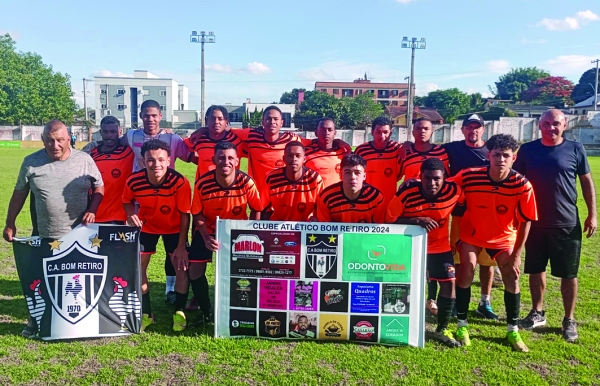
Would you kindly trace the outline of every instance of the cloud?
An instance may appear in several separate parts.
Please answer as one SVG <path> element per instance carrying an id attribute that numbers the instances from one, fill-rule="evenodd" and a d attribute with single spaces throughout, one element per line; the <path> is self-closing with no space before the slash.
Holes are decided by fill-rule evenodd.
<path id="1" fill-rule="evenodd" d="M 102 70 L 95 70 L 93 74 L 94 76 L 105 77 L 135 77 L 131 74 L 128 74 L 120 72 L 113 72 L 109 70 L 104 69 Z"/>
<path id="2" fill-rule="evenodd" d="M 535 44 L 545 44 L 549 42 L 545 39 L 530 39 L 524 38 L 520 42 L 524 45 Z"/>
<path id="3" fill-rule="evenodd" d="M 21 34 L 17 31 L 13 30 L 6 30 L 0 29 L 0 36 L 3 36 L 8 33 L 11 37 L 13 40 L 17 41 L 21 38 Z"/>
<path id="4" fill-rule="evenodd" d="M 235 68 L 230 65 L 217 64 L 208 64 L 205 66 L 205 70 L 210 72 L 225 73 L 232 73 L 247 74 L 260 75 L 269 73 L 273 72 L 271 68 L 264 64 L 259 62 L 252 62 L 241 68 Z"/>
<path id="5" fill-rule="evenodd" d="M 368 63 L 354 62 L 342 60 L 337 60 L 333 61 L 326 61 L 316 66 L 301 71 L 296 74 L 296 78 L 300 80 L 313 81 L 352 81 L 358 78 L 363 78 L 366 71 L 368 76 L 374 82 L 403 82 L 403 75 L 407 74 L 384 66 L 378 63 Z"/>
<path id="6" fill-rule="evenodd" d="M 566 76 L 567 75 L 579 75 L 594 66 L 590 62 L 600 57 L 600 54 L 594 56 L 578 55 L 562 55 L 546 61 L 538 66 L 553 73 L 554 73 Z"/>
<path id="7" fill-rule="evenodd" d="M 435 91 L 440 89 L 437 84 L 431 83 L 417 83 L 415 84 L 416 90 L 416 95 L 419 96 L 425 96 L 430 92 Z"/>
<path id="8" fill-rule="evenodd" d="M 509 71 L 510 69 L 510 64 L 507 60 L 503 60 L 502 59 L 498 60 L 491 60 L 486 62 L 486 66 L 488 71 L 496 73 L 505 73 Z"/>
<path id="9" fill-rule="evenodd" d="M 535 25 L 538 27 L 543 27 L 547 29 L 552 31 L 571 30 L 575 30 L 579 29 L 590 22 L 600 20 L 600 16 L 589 10 L 577 12 L 573 17 L 566 17 L 563 19 L 553 19 L 545 18 L 540 21 Z"/>

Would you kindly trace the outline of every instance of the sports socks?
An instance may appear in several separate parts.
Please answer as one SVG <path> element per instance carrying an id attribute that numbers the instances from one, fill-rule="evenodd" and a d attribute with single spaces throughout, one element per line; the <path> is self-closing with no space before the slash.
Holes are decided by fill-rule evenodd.
<path id="1" fill-rule="evenodd" d="M 166 276 L 166 285 L 165 294 L 167 294 L 170 292 L 174 291 L 175 284 L 176 280 L 176 276 Z"/>
<path id="2" fill-rule="evenodd" d="M 470 302 L 471 294 L 471 286 L 467 287 L 468 288 L 463 288 L 457 285 L 456 288 L 456 299 L 457 313 L 457 317 L 459 321 L 467 321 L 467 314 Z"/>
<path id="3" fill-rule="evenodd" d="M 520 309 L 520 293 L 516 294 L 509 293 L 505 289 L 504 294 L 504 300 L 506 309 L 507 317 L 507 323 L 509 326 L 514 326 L 513 330 L 516 331 L 516 328 L 518 325 Z M 513 331 L 510 328 L 509 331 Z"/>
<path id="4" fill-rule="evenodd" d="M 186 305 L 186 304 L 188 297 L 188 293 L 186 292 L 185 294 L 178 292 L 176 292 L 175 308 L 174 312 L 181 311 L 183 311 Z"/>
<path id="5" fill-rule="evenodd" d="M 451 317 L 452 310 L 454 306 L 455 302 L 455 298 L 449 298 L 438 296 L 437 301 L 438 308 L 438 312 L 437 316 L 438 324 L 436 331 L 438 332 L 442 331 L 447 328 Z"/>
<path id="6" fill-rule="evenodd" d="M 201 275 L 203 276 L 193 280 L 190 279 L 190 284 L 192 288 L 195 297 L 202 312 L 205 316 L 209 316 L 211 314 L 212 310 L 209 294 L 209 287 L 207 279 L 205 275 Z"/>
<path id="7" fill-rule="evenodd" d="M 141 303 L 142 309 L 142 313 L 145 314 L 152 315 L 151 309 L 150 296 L 149 290 L 147 293 L 143 293 L 142 296 L 142 305 Z"/>
<path id="8" fill-rule="evenodd" d="M 488 294 L 481 294 L 480 304 L 484 304 L 485 305 L 490 303 L 490 295 Z"/>
<path id="9" fill-rule="evenodd" d="M 168 253 L 166 259 L 165 257 L 165 262 L 164 266 L 166 277 L 166 293 L 174 291 L 174 289 L 176 278 L 176 272 L 175 267 L 174 267 L 169 254 Z"/>
<path id="10" fill-rule="evenodd" d="M 427 284 L 427 300 L 435 300 L 437 296 L 438 283 L 434 280 L 429 280 Z"/>

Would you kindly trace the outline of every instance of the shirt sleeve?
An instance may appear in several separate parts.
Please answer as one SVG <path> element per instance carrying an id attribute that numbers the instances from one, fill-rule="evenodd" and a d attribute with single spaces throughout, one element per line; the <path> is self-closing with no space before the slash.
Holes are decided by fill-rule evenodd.
<path id="1" fill-rule="evenodd" d="M 104 183 L 100 172 L 96 164 L 91 157 L 86 152 L 85 154 L 85 160 L 88 172 L 89 175 L 92 180 L 92 187 L 95 188 L 99 187 L 104 186 Z"/>
<path id="2" fill-rule="evenodd" d="M 248 183 L 247 190 L 246 195 L 247 193 L 247 201 L 250 208 L 256 212 L 260 212 L 264 210 L 265 204 L 261 200 L 259 192 L 253 180 L 253 181 Z"/>
<path id="3" fill-rule="evenodd" d="M 463 216 L 466 211 L 467 208 L 466 203 L 466 198 L 463 190 L 459 187 L 457 187 L 458 189 L 458 196 L 459 196 L 456 202 L 452 212 L 452 216 L 460 217 Z"/>
<path id="4" fill-rule="evenodd" d="M 297 140 L 298 139 L 304 146 L 311 146 L 313 144 L 313 140 L 305 138 L 298 136 Z"/>
<path id="5" fill-rule="evenodd" d="M 185 162 L 190 162 L 189 158 L 192 153 L 184 141 L 176 134 L 172 134 L 173 137 L 175 141 L 175 149 L 171 149 L 174 150 L 175 154 L 174 155 L 175 157 L 180 159 Z"/>
<path id="6" fill-rule="evenodd" d="M 316 212 L 317 221 L 324 222 L 331 222 L 332 220 L 331 215 L 329 209 L 323 199 L 323 194 L 320 194 L 317 199 Z"/>
<path id="7" fill-rule="evenodd" d="M 381 224 L 385 223 L 386 214 L 386 210 L 385 201 L 383 194 L 379 193 L 378 199 L 375 208 L 374 212 L 373 221 L 376 224 Z"/>
<path id="8" fill-rule="evenodd" d="M 392 199 L 388 204 L 385 217 L 385 223 L 394 223 L 398 218 L 402 216 L 403 212 L 403 205 L 400 197 L 395 195 Z"/>
<path id="9" fill-rule="evenodd" d="M 30 190 L 29 181 L 29 169 L 28 165 L 27 160 L 24 160 L 21 166 L 14 190 L 21 191 L 28 191 Z"/>
<path id="10" fill-rule="evenodd" d="M 178 210 L 182 213 L 191 213 L 191 189 L 189 181 L 184 176 L 183 182 L 177 191 L 177 204 Z"/>
<path id="11" fill-rule="evenodd" d="M 129 185 L 129 180 L 125 185 L 124 190 L 122 196 L 122 203 L 127 204 L 132 203 L 135 199 L 135 198 L 134 194 Z"/>
<path id="12" fill-rule="evenodd" d="M 322 192 L 324 188 L 324 184 L 321 176 L 317 174 L 317 178 L 316 182 L 317 186 L 315 193 L 317 198 L 320 197 Z M 315 205 L 312 215 L 316 217 L 317 213 L 317 205 Z"/>
<path id="13" fill-rule="evenodd" d="M 536 203 L 534 192 L 531 183 L 527 182 L 518 198 L 517 209 L 517 218 L 519 222 L 537 221 L 538 219 Z"/>
<path id="14" fill-rule="evenodd" d="M 203 209 L 203 204 L 200 190 L 199 188 L 200 180 L 198 180 L 195 184 L 193 195 L 191 211 L 192 214 L 195 215 L 202 213 Z"/>
<path id="15" fill-rule="evenodd" d="M 577 148 L 577 169 L 576 171 L 577 175 L 584 175 L 590 173 L 590 167 L 587 158 L 586 152 L 583 146 L 579 142 Z"/>
<path id="16" fill-rule="evenodd" d="M 230 130 L 236 135 L 243 141 L 247 141 L 248 139 L 249 134 L 252 129 L 250 128 L 231 128 Z"/>

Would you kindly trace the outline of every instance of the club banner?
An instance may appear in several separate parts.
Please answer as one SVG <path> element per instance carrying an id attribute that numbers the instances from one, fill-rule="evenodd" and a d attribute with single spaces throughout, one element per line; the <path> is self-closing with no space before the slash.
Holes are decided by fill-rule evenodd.
<path id="1" fill-rule="evenodd" d="M 218 220 L 217 236 L 220 246 L 216 259 L 215 312 L 215 336 L 231 338 L 240 337 L 259 337 L 273 339 L 309 339 L 349 341 L 393 345 L 424 346 L 424 288 L 426 252 L 426 234 L 420 226 L 395 225 L 247 221 Z"/>
<path id="2" fill-rule="evenodd" d="M 70 339 L 127 335 L 140 332 L 141 322 L 141 274 L 139 252 L 139 229 L 126 226 L 91 224 L 86 227 L 77 227 L 59 240 L 36 237 L 14 240 L 13 246 L 17 269 L 29 312 L 37 324 L 39 337 L 44 340 Z"/>

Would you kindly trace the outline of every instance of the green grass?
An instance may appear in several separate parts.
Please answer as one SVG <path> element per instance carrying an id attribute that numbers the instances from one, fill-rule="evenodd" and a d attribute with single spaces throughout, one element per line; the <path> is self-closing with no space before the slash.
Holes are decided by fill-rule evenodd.
<path id="1" fill-rule="evenodd" d="M 505 326 L 502 321 L 496 323 L 470 317 L 470 328 L 473 344 L 470 348 L 449 349 L 429 340 L 424 349 L 309 342 L 276 342 L 253 339 L 233 340 L 213 339 L 209 330 L 193 329 L 177 335 L 171 332 L 171 311 L 164 301 L 163 250 L 154 256 L 149 270 L 153 309 L 157 317 L 157 324 L 149 328 L 148 332 L 137 336 L 72 342 L 48 343 L 21 338 L 19 334 L 26 321 L 26 305 L 19 285 L 11 248 L 8 243 L 0 242 L 0 384 L 189 384 L 200 383 L 227 384 L 330 384 L 483 385 L 600 385 L 600 290 L 597 284 L 599 275 L 600 236 L 584 240 L 580 274 L 580 296 L 576 312 L 579 323 L 580 340 L 575 344 L 565 344 L 560 335 L 560 324 L 563 313 L 558 280 L 549 277 L 546 299 L 548 327 L 532 332 L 521 332 L 531 352 L 526 354 L 512 352 L 504 340 Z M 0 181 L 0 218 L 4 218 L 21 160 L 33 149 L 3 149 L 0 153 L 3 177 Z M 17 222 L 19 235 L 27 235 L 31 230 L 27 203 Z M 495 288 L 492 295 L 493 307 L 505 318 L 502 289 Z M 521 315 L 525 315 L 529 308 L 528 280 L 526 276 L 521 279 L 523 305 Z M 596 175 L 596 186 L 600 188 L 600 158 L 591 158 L 590 163 Z M 189 177 L 194 176 L 194 167 L 180 163 L 177 168 Z M 580 194 L 579 206 L 582 219 L 588 214 Z M 214 284 L 214 266 L 210 265 L 209 281 Z M 433 326 L 430 318 L 427 328 L 429 337 Z M 480 290 L 473 288 L 474 302 Z"/>

